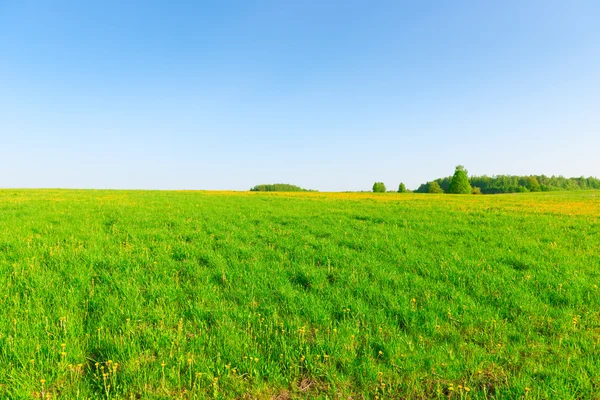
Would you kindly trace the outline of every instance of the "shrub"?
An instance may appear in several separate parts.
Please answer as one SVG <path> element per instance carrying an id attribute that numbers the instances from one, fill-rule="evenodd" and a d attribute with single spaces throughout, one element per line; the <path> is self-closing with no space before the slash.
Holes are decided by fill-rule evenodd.
<path id="1" fill-rule="evenodd" d="M 406 187 L 403 182 L 399 184 L 398 193 L 406 193 L 407 191 Z"/>

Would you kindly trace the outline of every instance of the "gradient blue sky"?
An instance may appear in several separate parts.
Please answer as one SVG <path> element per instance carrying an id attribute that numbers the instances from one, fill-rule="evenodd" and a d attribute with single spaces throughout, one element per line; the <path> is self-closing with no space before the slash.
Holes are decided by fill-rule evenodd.
<path id="1" fill-rule="evenodd" d="M 0 187 L 154 188 L 161 189 L 247 189 L 258 183 L 288 182 L 323 191 L 368 190 L 376 180 L 396 189 L 401 180 L 413 189 L 427 180 L 452 174 L 456 164 L 464 164 L 471 174 L 542 174 L 600 176 L 600 5 L 599 1 L 366 1 L 224 1 L 62 1 L 0 0 Z"/>

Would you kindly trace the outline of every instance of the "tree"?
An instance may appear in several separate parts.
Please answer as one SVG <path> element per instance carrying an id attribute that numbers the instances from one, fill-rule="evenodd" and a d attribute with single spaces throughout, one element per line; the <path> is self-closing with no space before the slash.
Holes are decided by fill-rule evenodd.
<path id="1" fill-rule="evenodd" d="M 382 182 L 375 182 L 373 186 L 373 192 L 378 193 L 384 193 L 386 192 L 386 188 L 384 183 Z"/>
<path id="2" fill-rule="evenodd" d="M 407 191 L 406 187 L 403 182 L 399 184 L 398 193 L 406 193 Z"/>
<path id="3" fill-rule="evenodd" d="M 271 191 L 278 192 L 296 192 L 313 191 L 311 190 L 304 189 L 295 185 L 279 183 L 274 184 L 265 184 L 257 185 L 250 189 L 250 191 L 262 191 L 273 192 Z"/>
<path id="4" fill-rule="evenodd" d="M 530 176 L 526 178 L 526 183 L 525 187 L 531 192 L 539 192 L 541 191 L 541 187 L 537 179 L 533 176 Z"/>
<path id="5" fill-rule="evenodd" d="M 468 173 L 466 169 L 461 165 L 456 167 L 456 168 L 448 189 L 448 193 L 455 194 L 470 194 L 472 190 L 468 177 Z"/>
<path id="6" fill-rule="evenodd" d="M 443 189 L 441 187 L 437 181 L 433 181 L 428 184 L 428 188 L 427 193 L 444 193 Z"/>
<path id="7" fill-rule="evenodd" d="M 486 175 L 469 177 L 469 182 L 473 188 L 478 187 L 482 194 L 510 193 L 525 192 L 571 190 L 600 189 L 600 179 L 592 177 L 586 178 L 582 177 L 574 178 L 570 178 L 541 175 L 518 176 L 506 175 L 484 176 Z M 449 192 L 449 187 L 453 177 L 447 177 L 445 178 L 439 178 L 435 180 L 445 192 Z M 415 192 L 420 193 L 428 193 L 430 182 L 421 184 Z"/>

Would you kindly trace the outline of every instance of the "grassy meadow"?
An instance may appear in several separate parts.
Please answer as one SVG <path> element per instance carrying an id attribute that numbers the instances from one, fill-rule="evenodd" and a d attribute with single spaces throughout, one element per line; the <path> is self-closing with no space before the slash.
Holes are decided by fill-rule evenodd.
<path id="1" fill-rule="evenodd" d="M 600 191 L 483 196 L 398 194 L 366 194 L 52 190 L 0 190 L 0 398 L 128 399 L 207 398 L 316 398 L 587 399 L 600 397 Z"/>

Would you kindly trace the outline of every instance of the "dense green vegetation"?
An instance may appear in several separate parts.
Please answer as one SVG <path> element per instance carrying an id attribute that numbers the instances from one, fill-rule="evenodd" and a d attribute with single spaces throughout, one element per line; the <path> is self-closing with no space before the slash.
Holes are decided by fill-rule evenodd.
<path id="1" fill-rule="evenodd" d="M 451 194 L 471 194 L 472 188 L 469 182 L 467 171 L 463 166 L 460 165 L 456 167 L 455 172 L 450 182 L 447 192 Z"/>
<path id="2" fill-rule="evenodd" d="M 110 191 L 1 190 L 0 205 L 0 398 L 279 398 L 419 398 L 580 399 L 597 397 L 600 389 L 600 263 L 600 192 L 536 193 L 513 196 L 462 196 L 397 194 L 254 193 Z"/>
<path id="3" fill-rule="evenodd" d="M 384 183 L 382 182 L 376 182 L 373 184 L 372 191 L 375 193 L 385 193 L 386 191 L 386 187 Z"/>
<path id="4" fill-rule="evenodd" d="M 250 189 L 250 191 L 276 192 L 296 192 L 315 191 L 313 190 L 304 189 L 295 185 L 279 183 L 274 184 L 263 184 L 257 185 Z"/>
<path id="5" fill-rule="evenodd" d="M 437 181 L 433 181 L 428 184 L 427 187 L 426 193 L 430 193 L 435 194 L 444 193 L 444 191 L 440 186 Z"/>
<path id="6" fill-rule="evenodd" d="M 550 177 L 543 175 L 519 176 L 501 175 L 491 177 L 487 176 L 474 176 L 469 178 L 469 184 L 479 192 L 486 194 L 513 193 L 534 192 L 588 190 L 596 190 L 600 189 L 600 179 L 592 177 L 567 178 L 560 176 L 554 176 Z M 453 177 L 445 177 L 423 184 L 414 192 L 419 193 L 430 193 L 429 188 L 434 182 L 438 184 L 444 192 L 450 193 L 451 183 Z"/>

